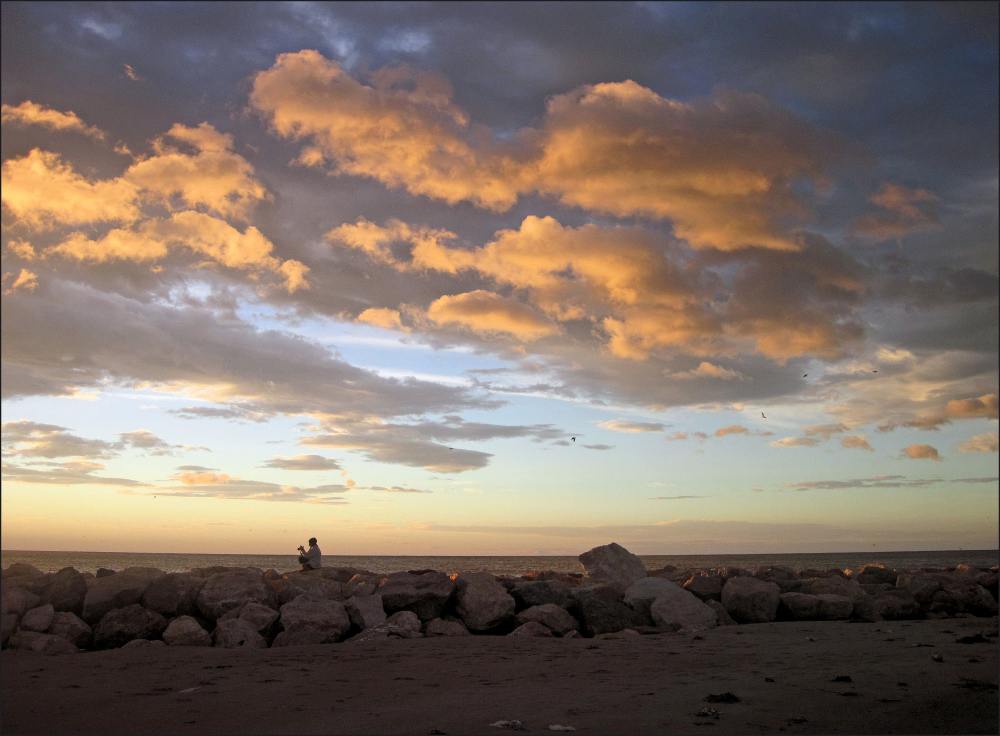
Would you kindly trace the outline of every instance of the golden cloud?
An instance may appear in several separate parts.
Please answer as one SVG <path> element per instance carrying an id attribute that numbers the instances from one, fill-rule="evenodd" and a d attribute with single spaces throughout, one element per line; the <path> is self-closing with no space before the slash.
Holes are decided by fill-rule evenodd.
<path id="1" fill-rule="evenodd" d="M 769 446 L 783 448 L 808 447 L 815 447 L 819 444 L 817 440 L 807 437 L 787 437 L 780 440 L 772 441 Z"/>
<path id="2" fill-rule="evenodd" d="M 883 212 L 862 217 L 853 227 L 854 232 L 874 237 L 878 239 L 897 238 L 912 232 L 940 226 L 937 214 L 931 205 L 940 198 L 926 189 L 914 189 L 890 182 L 885 182 L 868 200 L 883 210 Z"/>
<path id="3" fill-rule="evenodd" d="M 384 329 L 402 331 L 409 331 L 410 329 L 402 324 L 400 312 L 396 310 L 384 308 L 369 308 L 363 312 L 358 316 L 357 321 L 373 325 Z"/>
<path id="4" fill-rule="evenodd" d="M 913 459 L 929 459 L 937 461 L 942 461 L 937 449 L 927 444 L 913 444 L 901 450 L 901 456 Z"/>
<path id="5" fill-rule="evenodd" d="M 385 68 L 370 75 L 370 86 L 353 79 L 340 65 L 311 50 L 281 54 L 271 68 L 256 75 L 249 102 L 281 137 L 304 142 L 298 163 L 313 167 L 330 162 L 339 172 L 370 177 L 388 186 L 454 203 L 465 200 L 494 211 L 507 211 L 522 193 L 540 192 L 570 205 L 620 216 L 645 215 L 673 220 L 675 233 L 697 248 L 732 250 L 750 246 L 795 251 L 803 247 L 794 227 L 809 220 L 809 209 L 791 187 L 795 181 L 810 180 L 820 189 L 830 185 L 825 169 L 846 157 L 859 155 L 847 142 L 759 96 L 723 90 L 710 99 L 686 103 L 664 98 L 631 80 L 586 86 L 551 98 L 539 127 L 520 130 L 509 145 L 492 142 L 487 130 L 471 126 L 465 113 L 452 103 L 450 84 L 438 75 L 401 68 Z"/>
<path id="6" fill-rule="evenodd" d="M 99 128 L 87 125 L 73 111 L 62 112 L 34 103 L 29 100 L 16 107 L 5 104 L 0 107 L 0 120 L 4 124 L 36 125 L 58 131 L 75 131 L 102 141 L 106 136 Z"/>
<path id="7" fill-rule="evenodd" d="M 5 273 L 2 278 L 3 282 L 3 295 L 11 294 L 19 290 L 34 291 L 38 286 L 36 274 L 26 269 L 21 269 L 20 273 L 15 277 L 13 273 Z M 9 280 L 10 286 L 6 286 Z"/>
<path id="8" fill-rule="evenodd" d="M 515 300 L 506 298 L 494 293 L 482 290 L 451 296 L 443 296 L 434 301 L 427 310 L 426 317 L 438 324 L 457 324 L 479 333 L 493 334 L 498 333 L 507 334 L 524 341 L 532 341 L 558 332 L 559 328 L 546 320 L 529 307 Z"/>
<path id="9" fill-rule="evenodd" d="M 1000 448 L 1000 436 L 996 431 L 974 436 L 962 443 L 957 447 L 957 451 L 961 453 L 979 452 L 988 453 L 997 453 Z"/>
<path id="10" fill-rule="evenodd" d="M 847 449 L 859 449 L 873 452 L 876 450 L 868 443 L 866 435 L 860 435 L 847 436 L 840 439 L 840 444 Z"/>
<path id="11" fill-rule="evenodd" d="M 959 418 L 987 418 L 998 419 L 998 394 L 988 394 L 977 398 L 949 401 L 946 406 L 945 412 L 948 416 Z"/>

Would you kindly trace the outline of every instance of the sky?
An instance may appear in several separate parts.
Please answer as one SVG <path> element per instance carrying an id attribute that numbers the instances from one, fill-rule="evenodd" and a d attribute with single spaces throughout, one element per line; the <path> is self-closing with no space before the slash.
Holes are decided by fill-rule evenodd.
<path id="1" fill-rule="evenodd" d="M 2 4 L 2 545 L 4 549 L 283 554 L 315 535 L 326 555 L 573 555 L 614 540 L 639 555 L 993 549 L 998 546 L 998 24 L 996 3 L 6 3 Z"/>

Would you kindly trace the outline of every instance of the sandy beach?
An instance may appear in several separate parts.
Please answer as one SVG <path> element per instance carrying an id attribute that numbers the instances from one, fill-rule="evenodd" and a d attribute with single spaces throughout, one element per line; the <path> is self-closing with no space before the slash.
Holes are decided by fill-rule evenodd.
<path id="1" fill-rule="evenodd" d="M 868 623 L 828 622 L 787 622 L 715 628 L 695 635 L 672 633 L 605 639 L 564 639 L 485 637 L 406 639 L 255 650 L 177 647 L 99 651 L 72 655 L 50 655 L 8 649 L 2 653 L 2 733 L 7 734 L 213 734 L 236 733 L 275 734 L 500 734 L 496 721 L 520 721 L 526 733 L 550 733 L 549 725 L 571 726 L 579 733 L 753 733 L 997 733 L 998 725 L 996 617 Z M 706 702 L 707 695 L 735 694 L 741 702 Z M 981 633 L 986 642 L 957 643 Z"/>

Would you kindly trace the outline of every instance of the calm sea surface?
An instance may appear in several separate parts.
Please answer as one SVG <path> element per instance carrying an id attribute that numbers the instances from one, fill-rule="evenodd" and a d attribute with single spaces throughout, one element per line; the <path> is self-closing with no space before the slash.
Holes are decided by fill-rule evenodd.
<path id="1" fill-rule="evenodd" d="M 752 570 L 764 565 L 786 565 L 795 569 L 816 568 L 856 569 L 867 564 L 880 564 L 896 568 L 949 567 L 964 564 L 985 568 L 1000 564 L 1000 553 L 996 550 L 932 551 L 808 554 L 700 555 L 639 555 L 648 569 L 659 569 L 669 564 L 681 568 L 703 568 L 734 566 Z M 16 562 L 28 563 L 45 572 L 73 567 L 82 572 L 95 572 L 100 567 L 118 570 L 134 566 L 157 568 L 169 572 L 183 572 L 194 568 L 220 565 L 272 569 L 283 572 L 299 568 L 294 555 L 271 555 L 120 553 L 2 550 L 0 554 L 0 567 L 5 568 Z M 564 572 L 583 572 L 577 557 L 565 556 L 343 556 L 323 555 L 324 567 L 349 566 L 382 574 L 417 569 L 432 569 L 449 573 L 487 571 L 496 575 L 517 575 L 538 570 L 552 570 Z"/>

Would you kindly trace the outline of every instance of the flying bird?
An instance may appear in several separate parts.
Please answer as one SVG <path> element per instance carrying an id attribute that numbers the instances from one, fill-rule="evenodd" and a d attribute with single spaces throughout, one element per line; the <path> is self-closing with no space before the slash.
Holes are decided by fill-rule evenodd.
<path id="1" fill-rule="evenodd" d="M 808 376 L 808 374 L 804 374 L 803 377 L 804 378 Z"/>
<path id="2" fill-rule="evenodd" d="M 766 419 L 766 415 L 762 412 L 761 411 L 762 417 Z"/>
<path id="3" fill-rule="evenodd" d="M 876 370 L 871 371 L 874 373 L 875 373 L 879 372 Z"/>
<path id="4" fill-rule="evenodd" d="M 573 437 L 571 439 L 572 442 L 575 442 L 577 438 Z"/>

